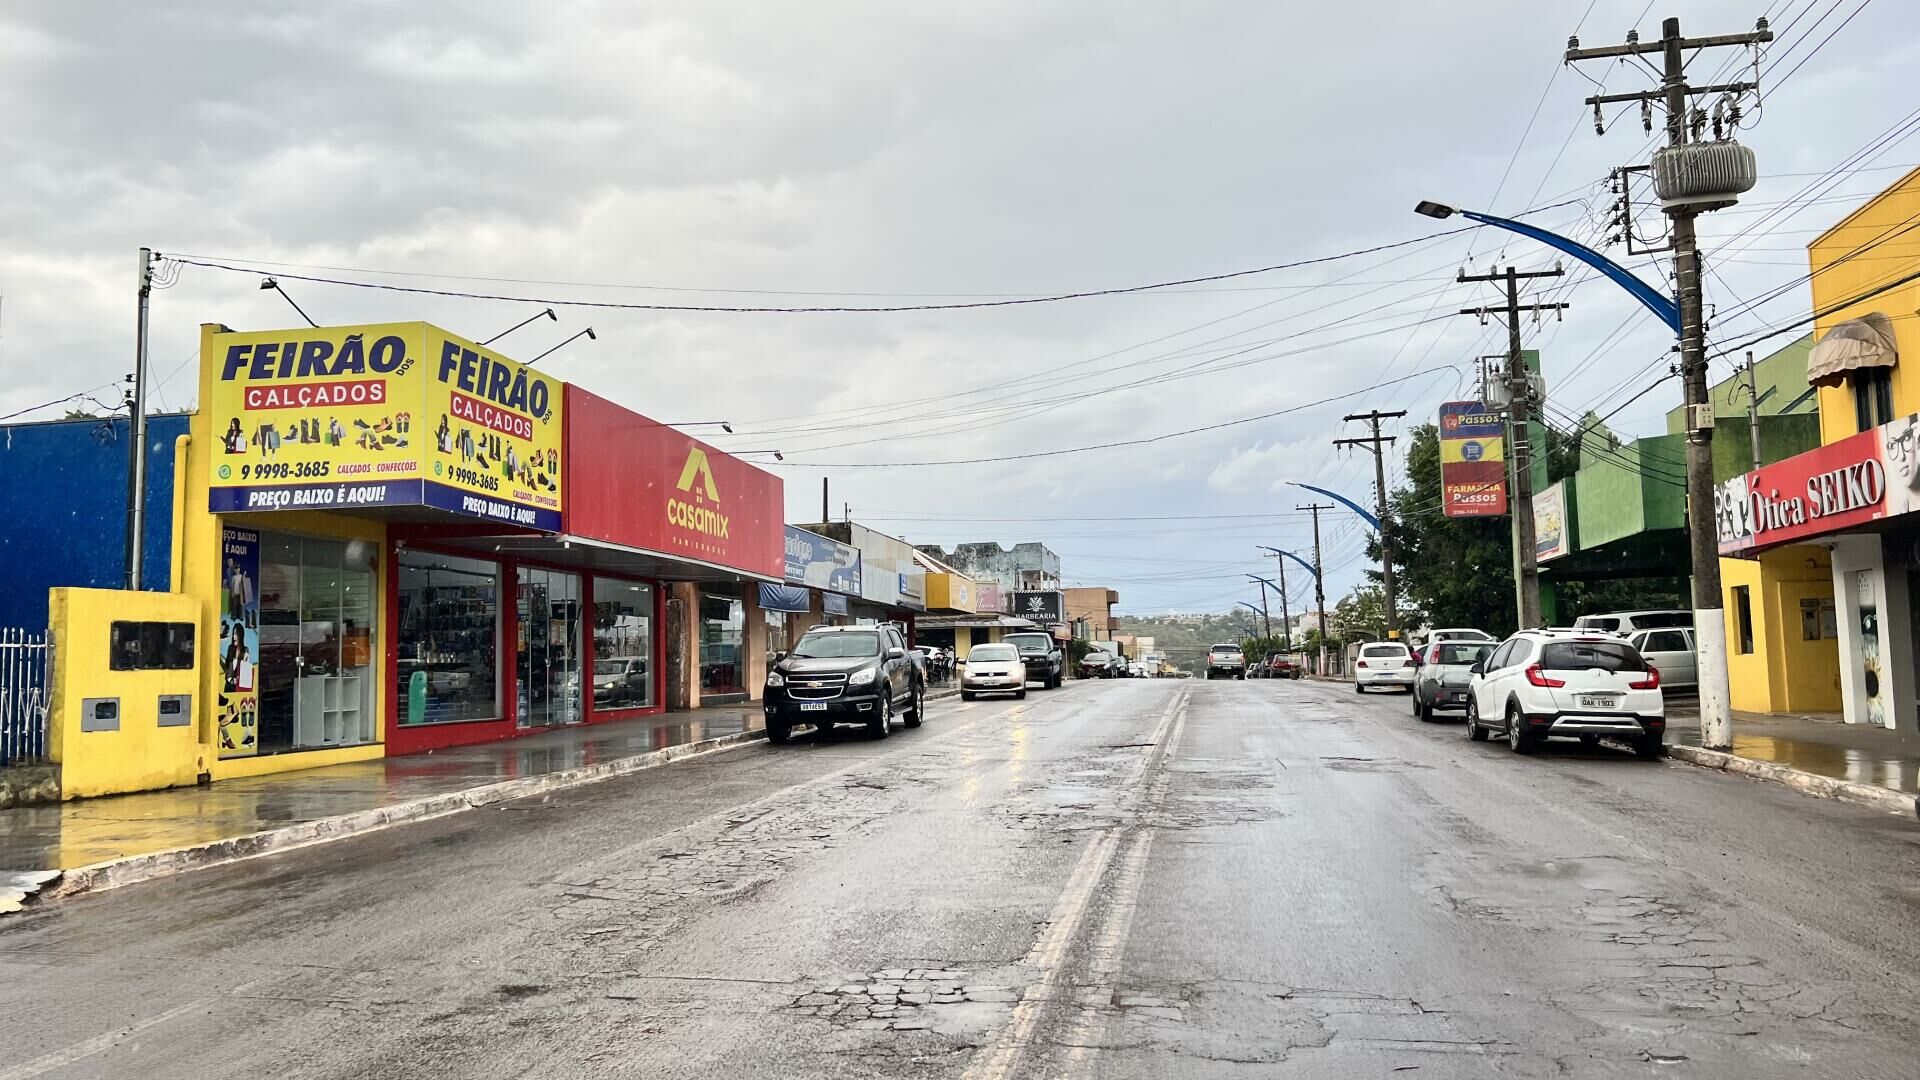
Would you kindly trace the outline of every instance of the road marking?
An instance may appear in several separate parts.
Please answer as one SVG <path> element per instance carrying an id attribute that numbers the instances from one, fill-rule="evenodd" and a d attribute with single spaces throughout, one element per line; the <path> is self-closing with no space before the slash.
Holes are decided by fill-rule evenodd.
<path id="1" fill-rule="evenodd" d="M 1137 820 L 1103 829 L 1083 850 L 1042 931 L 1020 964 L 1039 972 L 1039 980 L 1028 985 L 997 1037 L 975 1054 L 962 1080 L 1005 1080 L 1022 1075 L 1023 1060 L 1065 969 L 1069 947 L 1078 935 L 1095 898 L 1095 891 L 1107 876 L 1124 841 L 1132 835 L 1134 841 L 1112 891 L 1112 904 L 1098 934 L 1096 962 L 1116 966 L 1130 928 L 1153 829 Z M 1152 790 L 1142 791 L 1142 783 L 1163 762 L 1184 724 L 1191 691 L 1184 687 L 1169 703 L 1148 740 L 1153 746 L 1130 775 L 1122 794 L 1123 817 L 1136 814 L 1165 792 L 1165 773 L 1155 777 Z"/>
<path id="2" fill-rule="evenodd" d="M 49 1053 L 0 1073 L 0 1080 L 23 1080 L 58 1070 L 111 1049 L 137 1034 L 190 1013 L 210 1011 L 222 997 L 238 994 L 268 980 L 261 978 L 237 985 L 224 993 L 202 997 L 114 1030 Z"/>

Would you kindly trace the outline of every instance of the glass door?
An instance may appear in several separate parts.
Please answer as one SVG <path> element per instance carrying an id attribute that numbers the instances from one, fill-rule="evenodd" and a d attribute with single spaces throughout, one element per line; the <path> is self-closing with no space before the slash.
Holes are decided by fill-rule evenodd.
<path id="1" fill-rule="evenodd" d="M 519 618 L 516 664 L 519 686 L 519 727 L 555 726 L 580 722 L 582 706 L 581 663 L 582 621 L 580 576 L 573 574 L 524 566 L 519 569 L 517 611 Z"/>
<path id="2" fill-rule="evenodd" d="M 307 537 L 264 531 L 260 532 L 258 710 L 256 736 L 242 729 L 235 746 L 221 746 L 223 755 L 277 752 L 373 742 L 375 737 L 371 704 L 373 632 L 376 615 L 374 544 Z"/>

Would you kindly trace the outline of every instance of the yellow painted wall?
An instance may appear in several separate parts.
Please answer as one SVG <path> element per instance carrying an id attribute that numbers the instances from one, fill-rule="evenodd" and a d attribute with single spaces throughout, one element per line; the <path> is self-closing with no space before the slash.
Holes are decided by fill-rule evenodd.
<path id="1" fill-rule="evenodd" d="M 1825 548 L 1801 544 L 1771 551 L 1756 559 L 1721 559 L 1724 606 L 1726 613 L 1731 702 L 1736 710 L 1759 712 L 1833 712 L 1841 709 L 1837 639 L 1804 640 L 1800 609 L 1801 599 L 1833 599 L 1830 557 Z M 1739 635 L 1733 589 L 1743 585 L 1749 588 L 1755 651 L 1747 655 L 1738 652 Z"/>
<path id="2" fill-rule="evenodd" d="M 1920 170 L 1916 168 L 1808 245 L 1813 309 L 1820 312 L 1920 269 L 1920 230 L 1899 231 L 1920 215 Z M 1920 412 L 1920 375 L 1909 368 L 1920 358 L 1920 324 L 1912 316 L 1920 307 L 1920 282 L 1913 282 L 1821 317 L 1815 322 L 1816 342 L 1834 325 L 1877 310 L 1891 316 L 1901 359 L 1891 373 L 1895 417 Z M 1819 389 L 1822 443 L 1830 443 L 1857 433 L 1857 415 L 1850 386 Z"/>
<path id="3" fill-rule="evenodd" d="M 196 631 L 194 670 L 118 671 L 110 670 L 110 624 L 116 620 L 197 622 L 194 599 L 181 594 L 55 587 L 49 594 L 49 626 L 53 643 L 49 723 L 50 758 L 60 765 L 62 799 L 154 790 L 195 783 L 207 764 L 196 723 L 173 727 L 159 727 L 158 697 L 163 694 L 195 694 L 195 714 L 206 714 L 197 699 L 200 668 L 210 647 L 203 628 Z M 119 728 L 115 731 L 81 731 L 82 698 L 119 698 Z"/>
<path id="4" fill-rule="evenodd" d="M 378 621 L 373 630 L 372 694 L 376 739 L 383 739 L 393 705 L 387 684 L 386 635 L 392 632 L 395 617 L 388 604 L 385 523 L 346 514 L 293 510 L 219 516 L 209 511 L 209 471 L 201 456 L 217 445 L 207 408 L 200 409 L 191 416 L 187 444 L 176 454 L 175 586 L 195 604 L 202 651 L 216 649 L 219 638 L 221 529 L 227 525 L 373 543 L 382 554 L 375 561 Z M 195 702 L 198 718 L 195 729 L 213 780 L 262 775 L 384 757 L 384 743 L 222 759 L 215 753 L 220 672 L 218 664 L 202 664 Z M 214 365 L 221 353 L 210 339 L 221 329 L 209 323 L 201 328 L 200 402 L 211 401 Z"/>
<path id="5" fill-rule="evenodd" d="M 976 611 L 976 585 L 971 579 L 955 574 L 928 572 L 925 576 L 925 603 L 928 611 L 946 611 L 971 614 Z"/>
<path id="6" fill-rule="evenodd" d="M 973 629 L 966 627 L 957 627 L 953 629 L 954 639 L 954 651 L 956 660 L 964 661 L 969 654 L 973 641 Z"/>

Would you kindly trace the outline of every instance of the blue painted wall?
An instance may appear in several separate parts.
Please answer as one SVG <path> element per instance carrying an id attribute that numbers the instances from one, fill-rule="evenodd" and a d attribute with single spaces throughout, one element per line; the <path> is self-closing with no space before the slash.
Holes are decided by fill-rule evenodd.
<path id="1" fill-rule="evenodd" d="M 55 586 L 114 588 L 124 585 L 124 547 L 129 425 L 125 418 L 0 425 L 0 626 L 39 629 L 46 627 L 48 589 Z M 143 586 L 158 591 L 169 589 L 175 437 L 187 433 L 188 419 L 183 414 L 149 417 L 148 487 L 143 550 Z"/>

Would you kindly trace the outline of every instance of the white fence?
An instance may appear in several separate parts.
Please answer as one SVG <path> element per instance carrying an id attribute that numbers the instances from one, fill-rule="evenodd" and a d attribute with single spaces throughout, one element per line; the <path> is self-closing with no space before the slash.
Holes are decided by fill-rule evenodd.
<path id="1" fill-rule="evenodd" d="M 0 765 L 40 761 L 46 756 L 46 721 L 48 704 L 47 673 L 49 647 L 44 632 L 32 632 L 15 628 L 0 628 Z"/>

